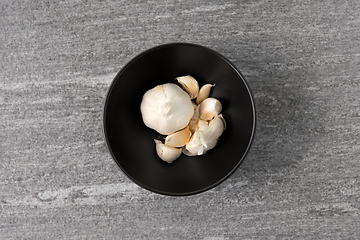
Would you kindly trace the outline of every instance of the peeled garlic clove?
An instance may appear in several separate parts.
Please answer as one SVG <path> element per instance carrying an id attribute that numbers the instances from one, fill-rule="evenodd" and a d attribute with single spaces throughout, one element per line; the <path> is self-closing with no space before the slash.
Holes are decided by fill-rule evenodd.
<path id="1" fill-rule="evenodd" d="M 199 90 L 199 85 L 197 81 L 191 76 L 187 75 L 189 76 L 185 76 L 177 77 L 176 79 L 182 86 L 190 96 L 191 99 L 195 99 L 197 97 Z"/>
<path id="2" fill-rule="evenodd" d="M 213 85 L 210 84 L 206 84 L 202 86 L 199 91 L 198 95 L 196 99 L 196 103 L 199 104 L 204 100 L 209 97 L 211 88 L 215 86 L 215 84 Z"/>
<path id="3" fill-rule="evenodd" d="M 214 115 L 220 114 L 220 113 L 222 109 L 222 105 L 218 99 L 214 98 L 206 98 L 199 106 L 199 108 L 200 118 L 204 120 L 210 120 L 214 118 L 216 116 Z"/>
<path id="4" fill-rule="evenodd" d="M 173 133 L 186 127 L 188 124 L 194 113 L 194 109 L 193 104 L 188 94 L 175 84 L 169 83 L 154 87 L 146 92 L 143 97 L 140 108 L 143 120 L 146 126 L 157 131 L 159 133 L 165 135 Z"/>
<path id="5" fill-rule="evenodd" d="M 184 128 L 184 129 L 169 135 L 165 138 L 165 145 L 173 147 L 181 147 L 183 146 L 189 141 L 191 134 L 189 127 Z"/>
<path id="6" fill-rule="evenodd" d="M 175 148 L 164 144 L 159 140 L 154 139 L 154 140 L 156 144 L 156 152 L 159 157 L 164 161 L 171 163 L 179 157 L 181 156 L 182 150 L 181 148 Z"/>
<path id="7" fill-rule="evenodd" d="M 190 156 L 202 155 L 206 153 L 207 151 L 207 145 L 205 141 L 204 136 L 202 131 L 196 130 L 194 134 L 192 136 L 190 140 L 185 146 L 182 151 L 185 155 Z"/>
<path id="8" fill-rule="evenodd" d="M 219 138 L 222 134 L 224 131 L 226 127 L 226 123 L 225 120 L 221 114 L 220 115 L 216 115 L 214 119 L 210 122 L 208 127 L 203 131 L 204 139 L 207 145 L 207 150 L 209 150 L 215 147 L 217 143 Z"/>

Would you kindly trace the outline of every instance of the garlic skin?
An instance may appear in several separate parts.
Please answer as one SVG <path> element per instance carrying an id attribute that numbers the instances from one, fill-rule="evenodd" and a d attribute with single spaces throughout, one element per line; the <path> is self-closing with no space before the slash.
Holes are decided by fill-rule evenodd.
<path id="1" fill-rule="evenodd" d="M 157 154 L 162 160 L 166 162 L 171 163 L 178 158 L 179 158 L 182 152 L 182 149 L 180 148 L 176 148 L 168 146 L 164 144 L 159 140 L 154 139 L 154 140 L 156 144 L 156 152 Z"/>
<path id="2" fill-rule="evenodd" d="M 144 124 L 148 127 L 155 130 L 159 133 L 165 135 L 173 133 L 186 127 L 188 124 L 194 113 L 194 109 L 193 104 L 188 94 L 177 85 L 172 83 L 166 83 L 168 84 L 159 85 L 147 91 L 143 96 L 140 108 Z"/>
<path id="3" fill-rule="evenodd" d="M 199 90 L 199 85 L 198 83 L 192 76 L 188 75 L 189 76 L 185 76 L 177 77 L 176 79 L 182 86 L 190 96 L 191 99 L 195 99 L 197 97 Z"/>
<path id="4" fill-rule="evenodd" d="M 199 106 L 199 108 L 200 118 L 204 120 L 210 120 L 214 118 L 216 116 L 214 115 L 220 114 L 220 113 L 222 110 L 222 105 L 220 101 L 218 99 L 214 98 L 206 98 Z"/>
<path id="5" fill-rule="evenodd" d="M 173 147 L 182 147 L 189 141 L 191 134 L 191 132 L 188 127 L 185 128 L 169 135 L 165 138 L 165 145 Z"/>
<path id="6" fill-rule="evenodd" d="M 199 104 L 204 100 L 209 97 L 211 88 L 215 86 L 215 83 L 214 85 L 210 84 L 206 84 L 202 86 L 199 91 L 198 95 L 196 99 L 196 103 Z"/>

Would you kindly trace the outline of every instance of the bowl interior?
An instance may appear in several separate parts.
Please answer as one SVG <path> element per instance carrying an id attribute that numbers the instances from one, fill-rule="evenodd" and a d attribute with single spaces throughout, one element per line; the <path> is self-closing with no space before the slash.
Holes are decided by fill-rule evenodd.
<path id="1" fill-rule="evenodd" d="M 250 146 L 254 134 L 255 124 L 255 115 L 254 104 L 248 86 L 238 70 L 222 56 L 207 48 L 190 44 L 168 44 L 153 48 L 141 54 L 128 63 L 117 75 L 111 85 L 107 95 L 104 107 L 104 133 L 110 151 L 116 163 L 129 178 L 139 185 L 151 191 L 167 195 L 188 195 L 198 193 L 212 188 L 227 178 L 239 165 L 244 158 Z M 223 105 L 222 113 L 227 123 L 227 128 L 221 137 L 216 147 L 203 156 L 189 157 L 183 154 L 171 164 L 164 162 L 156 155 L 154 139 L 164 139 L 162 135 L 144 125 L 140 110 L 140 104 L 144 93 L 157 85 L 167 83 L 176 83 L 175 78 L 184 75 L 191 75 L 198 81 L 200 86 L 207 83 L 216 84 L 209 95 L 219 99 Z"/>

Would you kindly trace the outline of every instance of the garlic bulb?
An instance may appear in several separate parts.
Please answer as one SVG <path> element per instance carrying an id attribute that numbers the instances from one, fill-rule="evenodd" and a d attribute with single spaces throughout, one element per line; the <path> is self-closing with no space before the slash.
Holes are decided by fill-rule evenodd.
<path id="1" fill-rule="evenodd" d="M 164 144 L 159 140 L 154 139 L 154 140 L 156 144 L 156 152 L 159 157 L 164 161 L 171 163 L 179 157 L 181 156 L 182 150 L 181 148 L 175 148 Z"/>
<path id="2" fill-rule="evenodd" d="M 185 91 L 177 85 L 170 83 L 159 85 L 147 91 L 143 97 L 140 108 L 143 120 L 146 126 L 155 130 L 162 135 L 167 135 L 164 142 L 154 139 L 156 147 L 156 153 L 162 160 L 170 163 L 179 158 L 182 152 L 188 156 L 196 156 L 206 154 L 207 151 L 215 147 L 226 126 L 225 120 L 221 114 L 222 109 L 222 105 L 218 99 L 209 97 L 211 89 L 216 85 L 207 84 L 203 85 L 199 91 L 199 83 L 192 76 L 184 76 L 176 78 Z"/>
<path id="3" fill-rule="evenodd" d="M 177 132 L 173 133 L 169 135 L 165 138 L 165 145 L 173 147 L 181 147 L 183 146 L 189 141 L 191 134 L 189 127 L 184 128 L 184 129 Z"/>
<path id="4" fill-rule="evenodd" d="M 222 109 L 222 105 L 219 100 L 218 100 L 215 98 L 206 98 L 199 106 L 200 118 L 204 120 L 210 120 L 214 118 L 215 116 L 216 115 L 220 113 Z"/>
<path id="5" fill-rule="evenodd" d="M 187 75 L 189 76 L 185 76 L 177 77 L 176 79 L 182 86 L 190 96 L 191 99 L 195 99 L 197 97 L 199 90 L 199 85 L 197 81 L 191 76 Z"/>
<path id="6" fill-rule="evenodd" d="M 194 113 L 194 108 L 191 100 L 188 94 L 175 84 L 167 83 L 168 84 L 159 85 L 147 91 L 144 95 L 140 107 L 143 120 L 146 126 L 157 131 L 161 134 L 166 135 L 173 133 L 187 126 Z"/>
<path id="7" fill-rule="evenodd" d="M 210 92 L 211 88 L 215 86 L 215 83 L 214 85 L 208 84 L 206 84 L 202 86 L 199 91 L 198 95 L 196 99 L 196 103 L 199 104 L 204 100 L 209 97 Z"/>

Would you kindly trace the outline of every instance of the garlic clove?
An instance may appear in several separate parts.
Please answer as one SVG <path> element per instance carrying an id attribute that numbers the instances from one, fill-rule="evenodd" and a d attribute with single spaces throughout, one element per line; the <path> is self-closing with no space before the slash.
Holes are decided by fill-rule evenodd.
<path id="1" fill-rule="evenodd" d="M 226 124 L 225 120 L 221 114 L 220 115 L 216 115 L 214 119 L 210 122 L 208 127 L 203 131 L 204 138 L 207 145 L 207 149 L 205 150 L 209 150 L 215 147 L 217 143 L 219 138 L 225 130 L 226 128 Z"/>
<path id="2" fill-rule="evenodd" d="M 206 153 L 207 152 L 206 147 L 207 149 L 207 145 L 204 138 L 203 132 L 197 129 L 190 139 L 190 141 L 184 146 L 182 151 L 185 155 L 190 156 L 202 155 Z"/>
<path id="3" fill-rule="evenodd" d="M 226 128 L 226 122 L 223 116 L 221 115 L 223 114 L 219 114 L 218 116 L 222 121 L 224 125 L 224 131 Z M 215 118 L 209 121 L 208 122 L 209 126 L 215 119 L 217 119 L 216 115 Z"/>
<path id="4" fill-rule="evenodd" d="M 165 145 L 173 147 L 180 147 L 184 146 L 189 140 L 191 135 L 191 133 L 188 126 L 185 128 L 169 135 L 165 138 Z"/>
<path id="5" fill-rule="evenodd" d="M 179 158 L 182 152 L 182 149 L 180 148 L 175 148 L 164 144 L 159 140 L 154 139 L 154 140 L 156 144 L 156 152 L 157 154 L 162 160 L 166 162 L 171 163 L 178 158 Z"/>
<path id="6" fill-rule="evenodd" d="M 199 119 L 197 127 L 198 130 L 203 131 L 209 126 L 208 121 L 207 121 L 200 119 Z"/>
<path id="7" fill-rule="evenodd" d="M 189 156 L 202 155 L 206 153 L 207 149 L 207 144 L 204 137 L 203 131 L 208 128 L 208 121 L 203 120 L 199 119 L 194 133 L 188 142 L 183 149 L 184 154 L 188 155 Z"/>
<path id="8" fill-rule="evenodd" d="M 199 91 L 198 95 L 196 99 L 196 103 L 199 104 L 204 100 L 209 97 L 211 88 L 215 86 L 215 84 L 213 85 L 210 84 L 206 84 L 202 86 Z"/>
<path id="9" fill-rule="evenodd" d="M 185 76 L 177 77 L 176 79 L 182 86 L 186 91 L 189 95 L 191 99 L 195 99 L 197 97 L 199 90 L 199 85 L 197 81 L 191 76 L 187 75 L 189 76 Z"/>
<path id="10" fill-rule="evenodd" d="M 147 91 L 143 97 L 140 108 L 143 120 L 145 125 L 161 134 L 166 135 L 173 133 L 186 127 L 194 114 L 194 109 L 193 104 L 188 94 L 177 85 L 172 83 L 162 84 Z"/>
<path id="11" fill-rule="evenodd" d="M 199 108 L 200 118 L 204 120 L 210 120 L 214 118 L 216 116 L 214 115 L 220 114 L 220 113 L 222 109 L 222 105 L 218 99 L 214 98 L 206 98 L 199 106 Z"/>

